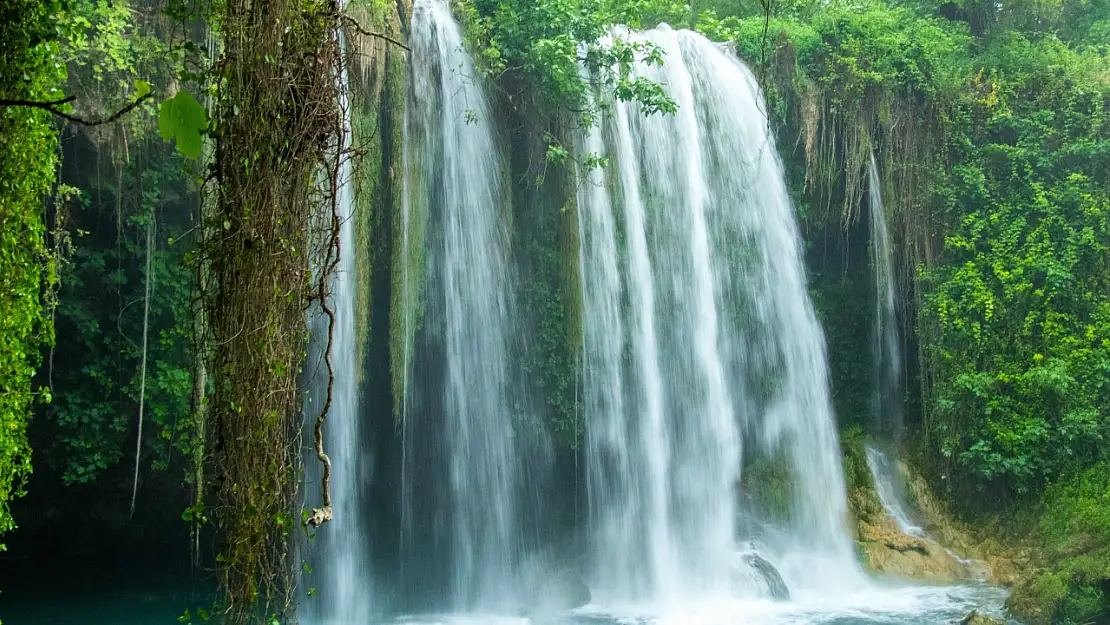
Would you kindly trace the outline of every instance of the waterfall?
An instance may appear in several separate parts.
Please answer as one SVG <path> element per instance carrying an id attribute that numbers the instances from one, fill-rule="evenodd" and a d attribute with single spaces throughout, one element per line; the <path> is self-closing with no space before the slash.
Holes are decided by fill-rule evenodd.
<path id="1" fill-rule="evenodd" d="M 315 571 L 307 576 L 302 584 L 319 590 L 319 596 L 305 604 L 311 622 L 353 623 L 369 621 L 374 612 L 374 590 L 366 528 L 368 521 L 362 496 L 370 482 L 371 460 L 362 448 L 358 394 L 358 331 L 355 327 L 356 271 L 355 203 L 352 172 L 350 107 L 347 97 L 348 73 L 344 62 L 340 82 L 340 105 L 346 116 L 336 201 L 336 208 L 340 219 L 339 244 L 340 256 L 330 283 L 330 305 L 335 319 L 330 348 L 335 377 L 332 386 L 332 402 L 324 430 L 325 444 L 332 466 L 330 482 L 334 519 L 320 528 L 313 549 L 317 556 Z M 307 423 L 308 439 L 327 390 L 327 371 L 323 361 L 323 341 L 327 340 L 328 322 L 317 306 L 314 311 L 313 386 L 305 412 L 312 420 Z M 320 468 L 314 454 L 307 455 L 310 494 L 318 489 Z M 345 43 L 341 32 L 339 46 L 344 51 Z"/>
<path id="2" fill-rule="evenodd" d="M 512 332 L 509 305 L 507 199 L 502 178 L 505 166 L 494 138 L 493 116 L 446 0 L 416 0 L 413 13 L 409 148 L 421 166 L 406 190 L 428 213 L 428 274 L 426 324 L 436 372 L 425 371 L 419 381 L 423 406 L 405 405 L 405 516 L 409 523 L 405 562 L 407 579 L 430 587 L 425 575 L 407 569 L 410 559 L 425 558 L 425 570 L 445 568 L 453 609 L 505 608 L 513 585 L 511 575 L 521 550 L 518 490 L 522 468 L 513 420 L 519 408 L 510 404 L 507 365 L 507 341 Z M 407 392 L 406 401 L 417 398 L 417 391 Z"/>
<path id="3" fill-rule="evenodd" d="M 903 485 L 898 473 L 896 464 L 884 453 L 868 445 L 866 449 L 866 459 L 875 484 L 876 490 L 885 511 L 896 523 L 900 531 L 905 534 L 920 537 L 924 537 L 923 529 L 914 523 L 908 513 L 908 508 L 903 502 Z"/>
<path id="4" fill-rule="evenodd" d="M 874 378 L 876 382 L 872 395 L 872 414 L 875 421 L 876 431 L 896 441 L 901 439 L 903 423 L 901 399 L 902 363 L 895 306 L 895 283 L 892 253 L 881 194 L 881 186 L 875 156 L 872 150 L 869 165 L 869 196 L 872 264 L 875 278 L 875 317 L 873 339 Z"/>
<path id="5" fill-rule="evenodd" d="M 587 450 L 593 544 L 598 588 L 620 599 L 667 601 L 694 596 L 736 594 L 738 492 L 743 442 L 752 458 L 781 459 L 792 476 L 792 506 L 778 547 L 786 581 L 803 585 L 835 585 L 859 579 L 845 525 L 846 507 L 839 449 L 829 397 L 824 340 L 808 297 L 797 226 L 754 75 L 737 60 L 700 35 L 663 26 L 649 32 L 620 34 L 661 48 L 666 59 L 662 67 L 638 64 L 635 73 L 662 84 L 679 106 L 676 115 L 644 115 L 635 103 L 619 103 L 582 141 L 582 149 L 609 158 L 609 167 L 591 173 L 579 190 L 583 307 L 583 369 L 589 440 Z"/>

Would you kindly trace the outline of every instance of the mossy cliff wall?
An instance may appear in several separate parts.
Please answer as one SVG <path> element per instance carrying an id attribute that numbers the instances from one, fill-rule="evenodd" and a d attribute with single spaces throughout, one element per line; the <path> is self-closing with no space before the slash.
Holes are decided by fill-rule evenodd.
<path id="1" fill-rule="evenodd" d="M 412 337 L 404 320 L 418 320 L 418 284 L 406 292 L 405 274 L 422 275 L 422 215 L 418 210 L 407 233 L 403 210 L 405 170 L 404 147 L 405 102 L 408 85 L 408 63 L 405 49 L 388 39 L 370 36 L 364 32 L 380 33 L 396 41 L 405 41 L 411 8 L 409 1 L 353 0 L 346 10 L 364 34 L 347 29 L 351 89 L 352 163 L 355 204 L 355 249 L 341 252 L 355 254 L 357 353 L 362 355 L 357 373 L 360 391 L 360 438 L 372 460 L 374 474 L 385 479 L 373 479 L 369 498 L 377 528 L 371 528 L 370 539 L 377 558 L 390 563 L 396 556 L 396 544 L 390 537 L 399 517 L 395 485 L 400 469 L 400 441 L 396 422 L 401 406 L 404 375 L 403 356 Z M 416 240 L 417 245 L 402 245 L 406 238 Z"/>

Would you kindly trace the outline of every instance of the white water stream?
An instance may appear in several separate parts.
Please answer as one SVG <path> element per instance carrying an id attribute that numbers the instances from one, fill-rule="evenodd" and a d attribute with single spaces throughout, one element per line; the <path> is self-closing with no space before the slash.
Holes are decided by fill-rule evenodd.
<path id="1" fill-rule="evenodd" d="M 594 171 L 579 192 L 584 320 L 584 365 L 589 444 L 588 457 L 598 591 L 615 600 L 666 603 L 758 593 L 738 571 L 736 523 L 743 439 L 752 444 L 743 452 L 785 465 L 794 488 L 790 513 L 774 536 L 755 537 L 770 546 L 782 574 L 791 588 L 857 588 L 864 584 L 847 536 L 843 477 L 828 390 L 824 341 L 808 298 L 796 224 L 754 76 L 735 58 L 698 34 L 663 27 L 644 33 L 622 35 L 662 48 L 667 58 L 663 67 L 637 65 L 636 73 L 664 85 L 679 106 L 676 115 L 643 115 L 636 103 L 620 103 L 583 141 L 584 150 L 609 158 L 609 168 Z"/>
<path id="2" fill-rule="evenodd" d="M 923 529 L 913 521 L 904 497 L 904 487 L 898 471 L 897 463 L 882 452 L 870 446 L 866 448 L 866 459 L 881 503 L 888 515 L 893 518 L 901 532 L 908 535 L 920 537 L 925 537 Z"/>
<path id="3" fill-rule="evenodd" d="M 522 470 L 514 433 L 506 367 L 509 332 L 508 229 L 503 210 L 506 205 L 503 176 L 505 165 L 494 138 L 494 119 L 470 57 L 464 50 L 461 32 L 444 0 L 421 0 L 414 5 L 411 39 L 412 52 L 411 121 L 420 132 L 409 134 L 409 148 L 419 153 L 419 162 L 428 164 L 414 190 L 429 213 L 428 323 L 433 325 L 442 360 L 437 382 L 422 388 L 434 395 L 444 422 L 433 436 L 445 446 L 440 456 L 445 463 L 444 497 L 440 501 L 444 542 L 452 604 L 457 608 L 483 607 L 505 609 L 511 602 L 513 573 L 521 554 L 517 489 Z M 428 510 L 406 500 L 405 515 Z M 412 439 L 406 423 L 406 452 L 420 443 Z"/>
<path id="4" fill-rule="evenodd" d="M 340 84 L 341 108 L 347 116 L 338 177 L 336 208 L 340 222 L 338 261 L 330 285 L 330 304 L 335 320 L 330 349 L 335 376 L 332 391 L 332 401 L 325 430 L 325 449 L 333 465 L 330 480 L 334 519 L 326 524 L 315 540 L 311 554 L 322 554 L 323 558 L 308 558 L 321 569 L 304 578 L 304 585 L 319 590 L 321 597 L 305 604 L 308 620 L 355 623 L 368 621 L 375 612 L 373 601 L 375 594 L 371 557 L 365 529 L 368 523 L 363 497 L 370 482 L 371 459 L 360 446 L 361 435 L 357 373 L 359 369 L 355 320 L 356 283 L 355 210 L 352 160 L 348 153 L 351 143 L 350 107 L 347 91 L 349 78 L 345 62 Z M 316 360 L 312 389 L 305 412 L 309 419 L 306 423 L 307 440 L 311 440 L 311 431 L 326 395 L 327 373 L 322 351 L 328 333 L 327 320 L 319 309 L 314 309 L 314 337 Z M 308 493 L 316 499 L 312 505 L 320 505 L 319 483 L 321 467 L 311 452 L 307 457 Z M 340 34 L 340 50 L 346 49 Z"/>
<path id="5" fill-rule="evenodd" d="M 874 384 L 871 409 L 877 432 L 897 442 L 901 439 L 903 426 L 902 403 L 902 384 L 903 366 L 895 304 L 895 283 L 893 255 L 881 191 L 881 179 L 873 150 L 870 154 L 868 176 L 872 264 L 875 287 L 875 317 L 872 344 L 874 367 Z"/>

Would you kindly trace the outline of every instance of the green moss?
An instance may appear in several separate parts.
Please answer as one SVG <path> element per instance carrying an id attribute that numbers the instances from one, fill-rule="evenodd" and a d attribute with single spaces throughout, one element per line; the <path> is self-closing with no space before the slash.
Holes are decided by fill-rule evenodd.
<path id="1" fill-rule="evenodd" d="M 859 427 L 851 427 L 841 432 L 841 444 L 843 455 L 843 462 L 846 487 L 849 492 L 859 488 L 874 489 L 873 479 L 866 458 L 866 450 L 867 436 Z"/>
<path id="2" fill-rule="evenodd" d="M 422 206 L 411 206 L 407 233 L 403 209 L 404 179 L 404 116 L 406 93 L 406 72 L 403 54 L 383 40 L 362 36 L 350 36 L 355 91 L 358 96 L 352 112 L 353 144 L 356 155 L 356 272 L 356 325 L 359 329 L 357 351 L 366 355 L 376 314 L 373 310 L 376 292 L 384 288 L 389 290 L 388 314 L 377 318 L 377 323 L 388 323 L 390 387 L 395 418 L 399 418 L 404 395 L 405 355 L 411 351 L 412 339 L 420 319 L 424 251 L 423 247 L 424 211 Z M 347 9 L 364 29 L 400 37 L 402 20 L 395 5 L 385 0 L 358 0 Z M 419 170 L 410 163 L 409 176 Z M 365 371 L 359 369 L 359 379 L 364 382 Z"/>
<path id="3" fill-rule="evenodd" d="M 744 468 L 741 480 L 741 488 L 751 499 L 754 511 L 770 519 L 777 520 L 785 520 L 789 518 L 794 506 L 794 498 L 796 494 L 795 479 L 789 459 L 785 452 L 781 450 L 779 452 L 767 457 L 754 458 Z"/>
<path id="4" fill-rule="evenodd" d="M 1048 568 L 1017 585 L 1007 604 L 1007 609 L 1016 617 L 1031 625 L 1054 623 L 1085 623 L 1110 609 L 1105 592 L 1110 576 L 1110 469 L 1104 465 L 1099 465 L 1049 488 L 1042 500 L 1040 508 L 1044 512 L 1039 525 L 1038 539 Z"/>
<path id="5" fill-rule="evenodd" d="M 406 375 L 415 335 L 423 320 L 426 277 L 425 267 L 426 257 L 424 244 L 427 219 L 426 206 L 411 196 L 407 208 L 402 194 L 407 193 L 402 180 L 397 180 L 394 189 L 393 205 L 399 209 L 392 214 L 393 246 L 391 266 L 390 340 L 390 370 L 395 419 L 400 419 L 404 401 Z M 403 149 L 404 127 L 402 114 L 406 95 L 404 59 L 398 55 L 392 58 L 387 77 L 392 100 L 388 105 L 393 107 L 397 116 L 392 139 L 396 148 L 394 154 L 400 155 Z M 399 157 L 392 167 L 390 175 L 407 176 L 410 181 L 418 181 L 422 170 L 413 157 Z"/>
<path id="6" fill-rule="evenodd" d="M 1050 573 L 1043 573 L 1033 577 L 1016 587 L 1006 602 L 1006 608 L 1008 612 L 1028 625 L 1051 625 L 1054 621 L 1059 606 L 1068 593 L 1068 585 L 1062 575 Z"/>
<path id="7" fill-rule="evenodd" d="M 578 262 L 578 230 L 574 180 L 567 168 L 551 168 L 539 182 L 530 172 L 531 165 L 545 162 L 546 145 L 530 134 L 518 134 L 511 138 L 512 180 L 523 181 L 513 185 L 511 232 L 513 265 L 517 270 L 516 299 L 520 337 L 527 339 L 515 347 L 521 357 L 518 384 L 541 402 L 533 407 L 538 413 L 543 428 L 557 448 L 570 449 L 582 440 L 582 420 L 578 410 L 579 363 L 581 343 L 581 291 Z M 558 120 L 533 111 L 534 117 L 522 125 L 557 125 Z"/>
<path id="8" fill-rule="evenodd" d="M 1078 585 L 1073 584 L 1064 598 L 1060 601 L 1057 620 L 1066 623 L 1088 623 L 1095 617 L 1104 613 L 1106 608 L 1105 597 L 1100 588 L 1084 585 Z"/>
<path id="9" fill-rule="evenodd" d="M 356 254 L 355 269 L 355 326 L 364 330 L 357 333 L 356 353 L 365 353 L 371 324 L 370 303 L 374 255 L 373 250 L 373 230 L 375 207 L 373 200 L 381 166 L 381 144 L 376 130 L 378 123 L 378 107 L 374 97 L 361 98 L 351 112 L 352 134 L 352 146 L 360 153 L 354 163 L 355 193 L 354 200 L 356 205 L 354 221 L 355 241 L 354 250 L 342 250 L 342 253 L 352 253 Z M 356 377 L 361 380 L 362 373 L 361 368 Z M 368 91 L 373 85 L 367 85 Z"/>

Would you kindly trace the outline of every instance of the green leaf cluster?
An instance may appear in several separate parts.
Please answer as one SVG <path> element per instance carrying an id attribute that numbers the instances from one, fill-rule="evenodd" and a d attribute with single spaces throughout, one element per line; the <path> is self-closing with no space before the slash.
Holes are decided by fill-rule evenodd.
<path id="1" fill-rule="evenodd" d="M 183 155 L 194 159 L 199 158 L 202 146 L 202 136 L 208 125 L 207 115 L 204 109 L 190 93 L 181 90 L 173 97 L 162 102 L 159 109 L 158 123 L 161 137 L 165 140 L 175 140 L 178 149 Z"/>
<path id="2" fill-rule="evenodd" d="M 52 252 L 47 241 L 47 225 L 44 219 L 44 200 L 52 194 L 56 172 L 58 141 L 56 129 L 47 111 L 21 106 L 0 107 L 0 535 L 16 526 L 9 508 L 12 499 L 21 495 L 25 481 L 31 470 L 31 455 L 26 428 L 35 399 L 49 401 L 49 391 L 35 389 L 32 379 L 41 360 L 41 349 L 53 343 L 54 333 L 47 307 L 55 280 Z M 0 100 L 56 101 L 62 97 L 59 88 L 67 73 L 59 61 L 55 35 L 56 16 L 62 8 L 60 1 L 13 0 L 0 6 Z"/>
<path id="3" fill-rule="evenodd" d="M 689 6 L 675 0 L 656 0 L 644 3 L 627 0 L 463 0 L 456 7 L 466 27 L 479 67 L 489 76 L 501 76 L 507 73 L 520 82 L 513 90 L 532 90 L 547 109 L 574 112 L 586 126 L 597 120 L 598 103 L 608 99 L 593 97 L 599 92 L 615 95 L 619 100 L 638 102 L 646 112 L 674 112 L 675 104 L 660 84 L 632 75 L 632 66 L 637 61 L 657 64 L 663 61 L 661 52 L 653 46 L 609 33 L 615 24 L 637 27 L 669 21 L 683 25 L 691 20 Z M 501 86 L 509 85 L 511 81 L 499 80 Z"/>
<path id="4" fill-rule="evenodd" d="M 46 413 L 50 430 L 43 451 L 65 484 L 94 482 L 133 451 L 140 387 L 145 281 L 153 280 L 145 393 L 144 469 L 164 470 L 179 453 L 189 454 L 196 443 L 190 415 L 192 336 L 191 299 L 195 274 L 185 259 L 191 243 L 189 219 L 197 200 L 189 176 L 169 147 L 153 137 L 132 147 L 135 162 L 105 176 L 76 180 L 83 189 L 80 202 L 70 208 L 70 226 L 75 248 L 64 270 L 56 318 L 60 340 L 54 352 L 54 403 Z M 156 229 L 150 275 L 145 274 L 146 230 L 152 226 Z M 105 220 L 103 214 L 119 218 Z"/>
<path id="5" fill-rule="evenodd" d="M 921 278 L 931 286 L 922 314 L 929 332 L 928 352 L 937 368 L 933 433 L 940 452 L 965 471 L 975 489 L 991 485 L 1013 495 L 1038 494 L 1045 483 L 1104 459 L 1105 440 L 1110 433 L 1110 196 L 1106 183 L 1110 176 L 1110 86 L 1097 72 L 1106 62 L 1052 40 L 1036 42 L 1015 34 L 990 42 L 953 115 L 955 162 L 946 176 L 937 176 L 936 194 L 951 224 L 945 237 L 943 263 L 923 271 Z"/>

